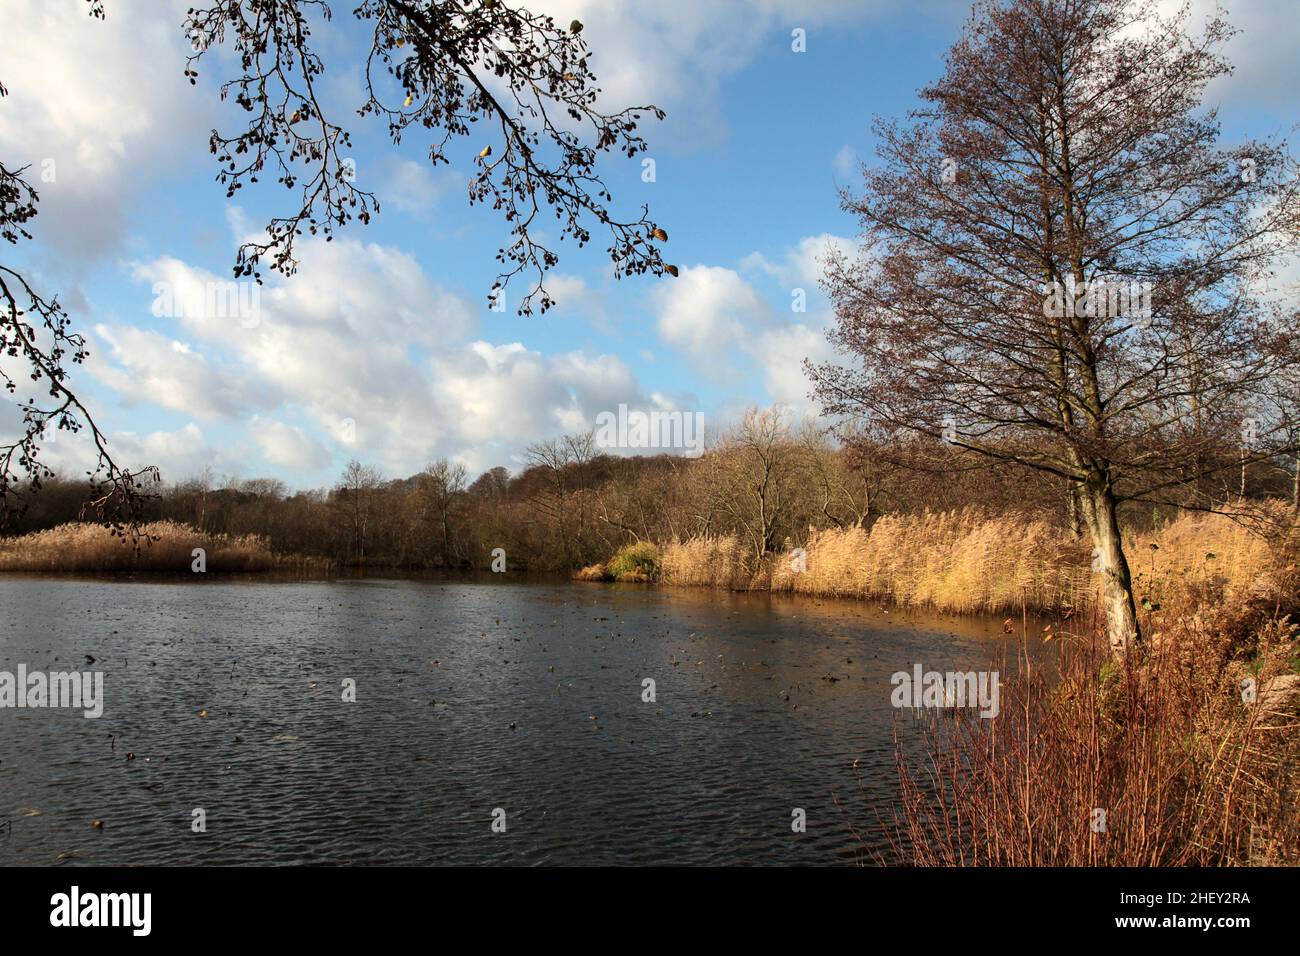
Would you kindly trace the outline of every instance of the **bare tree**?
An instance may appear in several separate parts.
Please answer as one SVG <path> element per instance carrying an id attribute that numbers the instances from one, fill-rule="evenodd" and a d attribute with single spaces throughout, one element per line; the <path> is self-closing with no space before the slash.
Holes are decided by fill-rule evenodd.
<path id="1" fill-rule="evenodd" d="M 437 530 L 442 567 L 454 566 L 457 557 L 453 534 L 454 515 L 457 502 L 465 494 L 467 473 L 464 465 L 441 459 L 427 464 L 421 474 L 420 492 L 430 518 Z"/>
<path id="2" fill-rule="evenodd" d="M 836 447 L 825 429 L 806 422 L 797 437 L 805 455 L 809 484 L 816 490 L 818 513 L 836 527 L 869 527 L 873 515 L 881 513 L 880 497 L 883 493 L 885 473 L 874 460 L 868 439 L 862 434 L 854 434 L 851 448 Z"/>
<path id="3" fill-rule="evenodd" d="M 470 495 L 491 500 L 498 500 L 505 497 L 510 479 L 510 475 L 507 469 L 501 466 L 496 466 L 486 471 L 470 485 L 468 491 Z"/>
<path id="4" fill-rule="evenodd" d="M 534 443 L 526 449 L 525 456 L 530 470 L 540 480 L 529 500 L 539 516 L 544 517 L 557 534 L 556 548 L 569 559 L 581 551 L 587 522 L 587 500 L 588 472 L 595 450 L 593 434 L 585 433 Z"/>
<path id="5" fill-rule="evenodd" d="M 808 482 L 801 480 L 802 450 L 792 439 L 786 413 L 779 406 L 763 410 L 750 408 L 739 423 L 722 437 L 716 454 L 702 464 L 713 467 L 706 476 L 713 489 L 713 504 L 725 517 L 726 523 L 741 532 L 756 560 L 775 551 L 801 489 Z"/>
<path id="6" fill-rule="evenodd" d="M 531 272 L 535 282 L 519 304 L 520 314 L 531 314 L 535 298 L 543 312 L 554 303 L 544 287 L 544 275 L 559 259 L 538 233 L 555 219 L 562 235 L 584 246 L 593 239 L 586 221 L 593 218 L 608 234 L 616 276 L 677 271 L 662 262 L 658 245 L 668 237 L 643 208 L 639 217 L 621 219 L 609 209 L 610 193 L 596 167 L 599 154 L 613 150 L 632 158 L 647 147 L 637 130 L 644 114 L 662 120 L 664 111 L 649 105 L 602 112 L 580 20 L 562 27 L 551 18 L 496 0 L 364 0 L 352 12 L 372 36 L 365 69 L 366 96 L 357 113 L 384 118 L 395 144 L 411 129 L 430 133 L 428 154 L 431 164 L 450 163 L 452 142 L 471 136 L 480 120 L 494 132 L 483 136 L 469 190 L 469 202 L 489 204 L 510 222 L 512 239 L 497 255 L 502 267 L 493 294 L 521 272 Z M 303 231 L 327 236 L 354 217 L 365 223 L 379 207 L 372 192 L 356 187 L 355 168 L 348 161 L 349 132 L 323 112 L 316 88 L 326 65 L 312 43 L 312 30 L 332 17 L 324 0 L 221 0 L 191 12 L 184 26 L 196 49 L 185 71 L 192 84 L 206 50 L 228 39 L 241 60 L 242 74 L 222 84 L 221 93 L 248 113 L 247 127 L 232 136 L 213 131 L 210 143 L 228 196 L 268 175 L 299 195 L 299 208 L 268 223 L 267 236 L 240 247 L 234 274 L 255 277 L 260 259 L 270 253 L 273 268 L 288 274 L 295 271 L 294 242 Z"/>
<path id="7" fill-rule="evenodd" d="M 383 477 L 379 470 L 354 459 L 348 463 L 334 492 L 334 503 L 344 516 L 349 530 L 348 552 L 356 562 L 364 562 L 367 552 L 370 526 L 376 513 L 377 494 L 383 483 Z"/>
<path id="8" fill-rule="evenodd" d="M 1192 481 L 1236 467 L 1237 457 L 1223 455 L 1276 375 L 1294 362 L 1294 325 L 1251 292 L 1272 261 L 1293 246 L 1297 216 L 1296 180 L 1283 146 L 1259 141 L 1220 151 L 1215 111 L 1197 113 L 1205 84 L 1230 68 L 1218 51 L 1232 32 L 1222 17 L 1210 20 L 1202 36 L 1189 35 L 1187 8 L 1165 20 L 1150 3 L 1128 0 L 1016 0 L 981 3 L 948 57 L 946 75 L 921 93 L 927 104 L 906 124 L 877 122 L 881 166 L 865 173 L 864 192 L 842 198 L 864 227 L 864 255 L 832 262 L 828 282 L 839 322 L 832 339 L 857 367 L 829 364 L 813 369 L 819 395 L 831 411 L 862 415 L 901 434 L 923 435 L 1061 478 L 1078 497 L 1103 580 L 1109 639 L 1120 654 L 1139 637 L 1133 585 L 1121 538 L 1120 503 L 1171 500 Z M 1286 433 L 1279 422 L 1259 426 L 1251 459 L 1275 456 Z"/>

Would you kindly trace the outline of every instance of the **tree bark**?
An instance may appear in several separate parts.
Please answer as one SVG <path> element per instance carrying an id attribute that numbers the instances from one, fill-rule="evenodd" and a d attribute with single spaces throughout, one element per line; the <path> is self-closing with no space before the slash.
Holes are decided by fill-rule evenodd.
<path id="1" fill-rule="evenodd" d="M 1072 480 L 1068 485 L 1067 496 L 1068 514 L 1070 527 L 1073 537 L 1077 540 L 1082 540 L 1084 530 L 1083 511 L 1080 498 L 1080 486 Z"/>
<path id="2" fill-rule="evenodd" d="M 1130 568 L 1123 550 L 1117 512 L 1117 502 L 1108 480 L 1103 477 L 1094 477 L 1088 481 L 1083 493 L 1085 518 L 1094 544 L 1094 568 L 1103 575 L 1103 601 L 1109 646 L 1113 657 L 1123 658 L 1140 640 Z"/>

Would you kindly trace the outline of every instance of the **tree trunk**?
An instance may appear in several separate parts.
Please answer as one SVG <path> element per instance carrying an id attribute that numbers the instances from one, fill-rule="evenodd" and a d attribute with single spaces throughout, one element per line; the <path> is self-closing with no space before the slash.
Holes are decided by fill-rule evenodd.
<path id="1" fill-rule="evenodd" d="M 1293 510 L 1300 513 L 1300 455 L 1298 453 L 1295 464 L 1295 473 L 1293 481 Z"/>
<path id="2" fill-rule="evenodd" d="M 1122 658 L 1140 639 L 1130 568 L 1123 550 L 1117 512 L 1117 502 L 1107 480 L 1103 478 L 1090 480 L 1084 490 L 1084 506 L 1085 516 L 1094 545 L 1094 568 L 1103 575 L 1103 602 L 1106 618 L 1107 634 L 1112 656 Z"/>
<path id="3" fill-rule="evenodd" d="M 1068 516 L 1070 528 L 1074 538 L 1079 541 L 1083 538 L 1084 524 L 1080 496 L 1080 487 L 1076 482 L 1070 481 L 1067 493 Z"/>

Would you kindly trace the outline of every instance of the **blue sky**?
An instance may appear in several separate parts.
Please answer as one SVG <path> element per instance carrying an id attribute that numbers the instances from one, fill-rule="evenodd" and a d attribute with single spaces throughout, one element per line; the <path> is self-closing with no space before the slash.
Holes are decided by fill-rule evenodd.
<path id="1" fill-rule="evenodd" d="M 836 185 L 853 185 L 858 158 L 872 158 L 871 116 L 898 116 L 916 104 L 915 91 L 936 76 L 970 6 L 961 2 L 722 0 L 650 4 L 589 0 L 553 0 L 532 5 L 565 21 L 582 18 L 608 108 L 653 101 L 670 113 L 665 122 L 644 127 L 657 178 L 643 183 L 641 162 L 611 158 L 605 169 L 618 209 L 632 214 L 644 202 L 670 234 L 666 257 L 683 269 L 681 278 L 614 280 L 601 237 L 582 251 L 565 242 L 550 286 L 560 304 L 544 316 L 518 317 L 513 286 L 503 315 L 485 302 L 507 225 L 487 209 L 467 206 L 464 181 L 480 142 L 471 136 L 451 167 L 430 168 L 418 136 L 394 149 L 379 122 L 352 119 L 358 184 L 378 194 L 384 210 L 370 226 L 349 225 L 329 247 L 308 243 L 298 277 L 267 280 L 256 329 L 209 315 L 155 316 L 155 282 L 178 287 L 227 278 L 239 238 L 257 232 L 271 212 L 289 212 L 291 196 L 270 182 L 227 202 L 206 147 L 209 128 L 234 129 L 213 88 L 230 66 L 211 52 L 194 89 L 180 76 L 188 47 L 179 27 L 188 1 L 110 3 L 108 22 L 91 20 L 78 0 L 7 0 L 0 10 L 1 76 L 12 94 L 0 103 L 0 148 L 8 163 L 30 163 L 43 199 L 33 242 L 15 255 L 48 292 L 59 291 L 94 353 L 75 380 L 125 463 L 158 465 L 175 481 L 210 468 L 217 479 L 277 476 L 295 487 L 328 486 L 352 456 L 379 465 L 389 477 L 406 476 L 436 456 L 461 460 L 475 473 L 498 463 L 517 471 L 527 443 L 592 426 L 599 411 L 630 408 L 702 411 L 711 424 L 726 422 L 750 404 L 783 403 L 812 412 L 800 361 L 830 355 L 823 333 L 832 318 L 817 285 L 818 260 L 830 247 L 850 248 L 856 224 L 839 209 Z M 1230 50 L 1239 72 L 1213 89 L 1227 140 L 1286 132 L 1296 118 L 1288 99 L 1300 83 L 1292 4 L 1259 1 L 1224 3 L 1242 33 Z M 328 61 L 328 92 L 344 111 L 359 104 L 358 27 L 344 3 L 318 38 Z M 62 437 L 49 454 L 70 472 L 85 460 L 79 441 Z M 790 310 L 796 288 L 808 292 L 807 312 Z M 790 49 L 795 28 L 806 30 L 806 53 Z M 1194 18 L 1212 5 L 1196 0 Z"/>

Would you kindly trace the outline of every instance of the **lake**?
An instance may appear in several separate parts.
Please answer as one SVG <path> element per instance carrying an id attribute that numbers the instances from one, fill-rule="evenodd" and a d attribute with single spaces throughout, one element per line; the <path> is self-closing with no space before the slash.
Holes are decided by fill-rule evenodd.
<path id="1" fill-rule="evenodd" d="M 884 847 L 875 820 L 889 815 L 895 791 L 893 726 L 915 737 L 916 722 L 890 704 L 890 675 L 920 662 L 928 669 L 988 669 L 1007 641 L 1000 620 L 909 613 L 867 602 L 569 582 L 380 579 L 286 582 L 219 579 L 154 582 L 10 576 L 1 578 L 0 671 L 96 670 L 103 673 L 103 716 L 87 720 L 79 710 L 0 708 L 0 864 L 870 864 Z M 795 807 L 806 813 L 806 833 L 791 830 Z M 206 832 L 192 832 L 196 808 L 204 812 Z M 344 701 L 344 681 L 355 681 L 355 701 Z"/>

